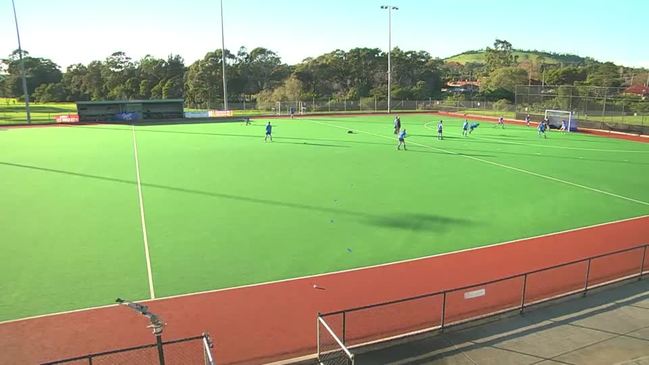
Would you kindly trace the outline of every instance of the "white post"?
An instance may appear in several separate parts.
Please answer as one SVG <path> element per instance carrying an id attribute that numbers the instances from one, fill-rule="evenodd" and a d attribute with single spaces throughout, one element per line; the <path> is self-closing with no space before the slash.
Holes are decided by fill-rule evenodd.
<path id="1" fill-rule="evenodd" d="M 224 105 L 224 110 L 227 111 L 228 109 L 227 84 L 226 77 L 226 65 L 225 67 L 226 62 L 224 42 L 224 27 L 223 18 L 224 20 L 223 13 L 223 0 L 221 0 L 220 3 L 221 14 L 222 46 L 222 61 L 223 83 Z"/>
<path id="2" fill-rule="evenodd" d="M 388 99 L 387 112 L 390 113 L 391 111 L 391 51 L 392 47 L 391 46 L 391 10 L 398 10 L 398 8 L 394 6 L 388 5 L 384 5 L 380 8 L 388 10 L 388 65 L 387 69 L 388 83 Z"/>
<path id="3" fill-rule="evenodd" d="M 28 124 L 31 124 L 31 116 L 29 102 L 30 102 L 29 97 L 26 78 L 26 73 L 24 63 L 23 54 L 20 37 L 16 9 L 14 0 L 12 0 L 12 4 L 14 15 L 16 30 L 18 45 L 19 58 L 22 81 L 22 84 L 24 95 L 26 111 L 26 116 Z"/>
<path id="4" fill-rule="evenodd" d="M 391 111 L 391 13 L 392 7 L 388 5 L 389 23 L 389 27 L 388 31 L 389 35 L 389 40 L 388 63 L 388 68 L 387 72 L 388 80 L 388 103 L 387 110 L 389 115 Z"/>

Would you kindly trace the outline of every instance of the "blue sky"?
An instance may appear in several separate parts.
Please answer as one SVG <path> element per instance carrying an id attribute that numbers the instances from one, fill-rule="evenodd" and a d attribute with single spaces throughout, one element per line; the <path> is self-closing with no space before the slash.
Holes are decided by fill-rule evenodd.
<path id="1" fill-rule="evenodd" d="M 482 1 L 474 0 L 391 0 L 400 10 L 393 14 L 393 45 L 408 50 L 425 50 L 441 58 L 472 49 L 479 49 L 492 44 L 496 38 L 508 40 L 516 48 L 572 53 L 627 65 L 649 67 L 649 0 L 605 0 Z M 15 0 L 19 18 L 23 47 L 34 56 L 51 58 L 61 66 L 104 58 L 114 51 L 122 50 L 135 59 L 150 54 L 160 57 L 173 53 L 182 55 L 188 64 L 201 57 L 209 50 L 220 48 L 219 0 Z M 226 47 L 234 51 L 243 45 L 250 49 L 261 46 L 274 50 L 288 63 L 296 63 L 303 59 L 336 49 L 349 49 L 355 47 L 375 47 L 387 49 L 387 13 L 378 7 L 386 2 L 379 0 L 224 0 Z M 17 48 L 10 0 L 0 0 L 0 58 Z"/>

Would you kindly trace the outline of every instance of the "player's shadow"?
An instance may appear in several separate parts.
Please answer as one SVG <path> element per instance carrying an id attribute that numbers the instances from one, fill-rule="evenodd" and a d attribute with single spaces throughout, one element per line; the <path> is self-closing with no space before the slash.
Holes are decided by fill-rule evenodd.
<path id="1" fill-rule="evenodd" d="M 153 133 L 176 134 L 189 135 L 206 136 L 221 137 L 244 138 L 263 140 L 263 134 L 246 134 L 224 133 L 199 132 L 181 131 L 174 131 L 159 129 L 137 129 L 136 133 Z M 275 143 L 282 141 L 282 143 L 292 143 L 283 141 L 287 140 L 298 141 L 316 141 L 316 143 L 308 142 L 305 144 L 317 145 L 321 145 L 325 147 L 332 147 L 334 146 L 322 142 L 345 143 L 367 145 L 394 145 L 391 143 L 386 143 L 362 141 L 315 138 L 294 137 L 286 136 L 279 136 L 274 138 Z M 112 130 L 131 133 L 131 129 L 100 126 L 94 126 L 92 127 L 79 127 L 82 128 L 89 128 L 98 130 L 103 129 L 108 130 Z M 294 144 L 303 144 L 305 143 L 294 142 Z M 349 147 L 347 146 L 338 146 L 341 147 Z"/>
<path id="2" fill-rule="evenodd" d="M 274 143 L 285 144 L 290 144 L 302 146 L 326 147 L 343 148 L 352 148 L 349 146 L 338 145 L 328 144 L 316 143 L 304 142 L 301 143 L 299 142 L 278 141 L 276 140 L 272 142 Z"/>
<path id="3" fill-rule="evenodd" d="M 395 214 L 383 216 L 379 216 L 366 220 L 368 224 L 381 227 L 386 227 L 406 230 L 411 231 L 422 231 L 445 232 L 455 227 L 474 223 L 467 219 L 432 214 L 416 213 L 410 213 L 408 214 Z"/>

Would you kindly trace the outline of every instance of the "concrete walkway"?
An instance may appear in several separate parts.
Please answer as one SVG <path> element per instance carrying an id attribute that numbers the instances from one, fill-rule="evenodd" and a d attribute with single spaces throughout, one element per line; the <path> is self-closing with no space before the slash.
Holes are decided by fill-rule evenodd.
<path id="1" fill-rule="evenodd" d="M 522 316 L 518 315 L 467 328 L 451 330 L 443 334 L 431 335 L 378 350 L 362 353 L 356 349 L 356 365 L 379 364 L 447 364 L 467 365 L 542 364 L 581 364 L 595 365 L 600 364 L 649 365 L 649 276 L 641 281 L 635 281 L 616 287 L 603 289 L 590 293 L 586 298 L 576 297 L 557 304 L 551 304 L 530 310 Z"/>

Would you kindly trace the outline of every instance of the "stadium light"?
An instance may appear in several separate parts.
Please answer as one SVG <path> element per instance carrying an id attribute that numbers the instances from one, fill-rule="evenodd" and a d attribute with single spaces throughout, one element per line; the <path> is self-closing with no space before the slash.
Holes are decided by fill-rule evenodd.
<path id="1" fill-rule="evenodd" d="M 220 3 L 221 16 L 222 46 L 222 63 L 223 83 L 224 105 L 224 110 L 227 111 L 228 109 L 227 85 L 226 74 L 226 65 L 225 67 L 226 62 L 224 42 L 224 31 L 223 0 L 221 0 Z"/>
<path id="2" fill-rule="evenodd" d="M 26 113 L 27 120 L 28 124 L 31 124 L 31 116 L 29 102 L 29 96 L 26 79 L 26 74 L 20 37 L 17 16 L 14 0 L 12 0 L 12 4 L 14 15 L 17 36 L 19 57 L 21 74 L 22 78 L 22 84 L 24 93 Z"/>
<path id="3" fill-rule="evenodd" d="M 394 6 L 388 5 L 382 5 L 380 8 L 388 11 L 388 44 L 389 48 L 388 55 L 388 66 L 387 70 L 388 82 L 388 99 L 387 112 L 390 113 L 391 111 L 391 49 L 392 51 L 391 42 L 391 16 L 392 10 L 399 10 L 399 8 Z"/>

